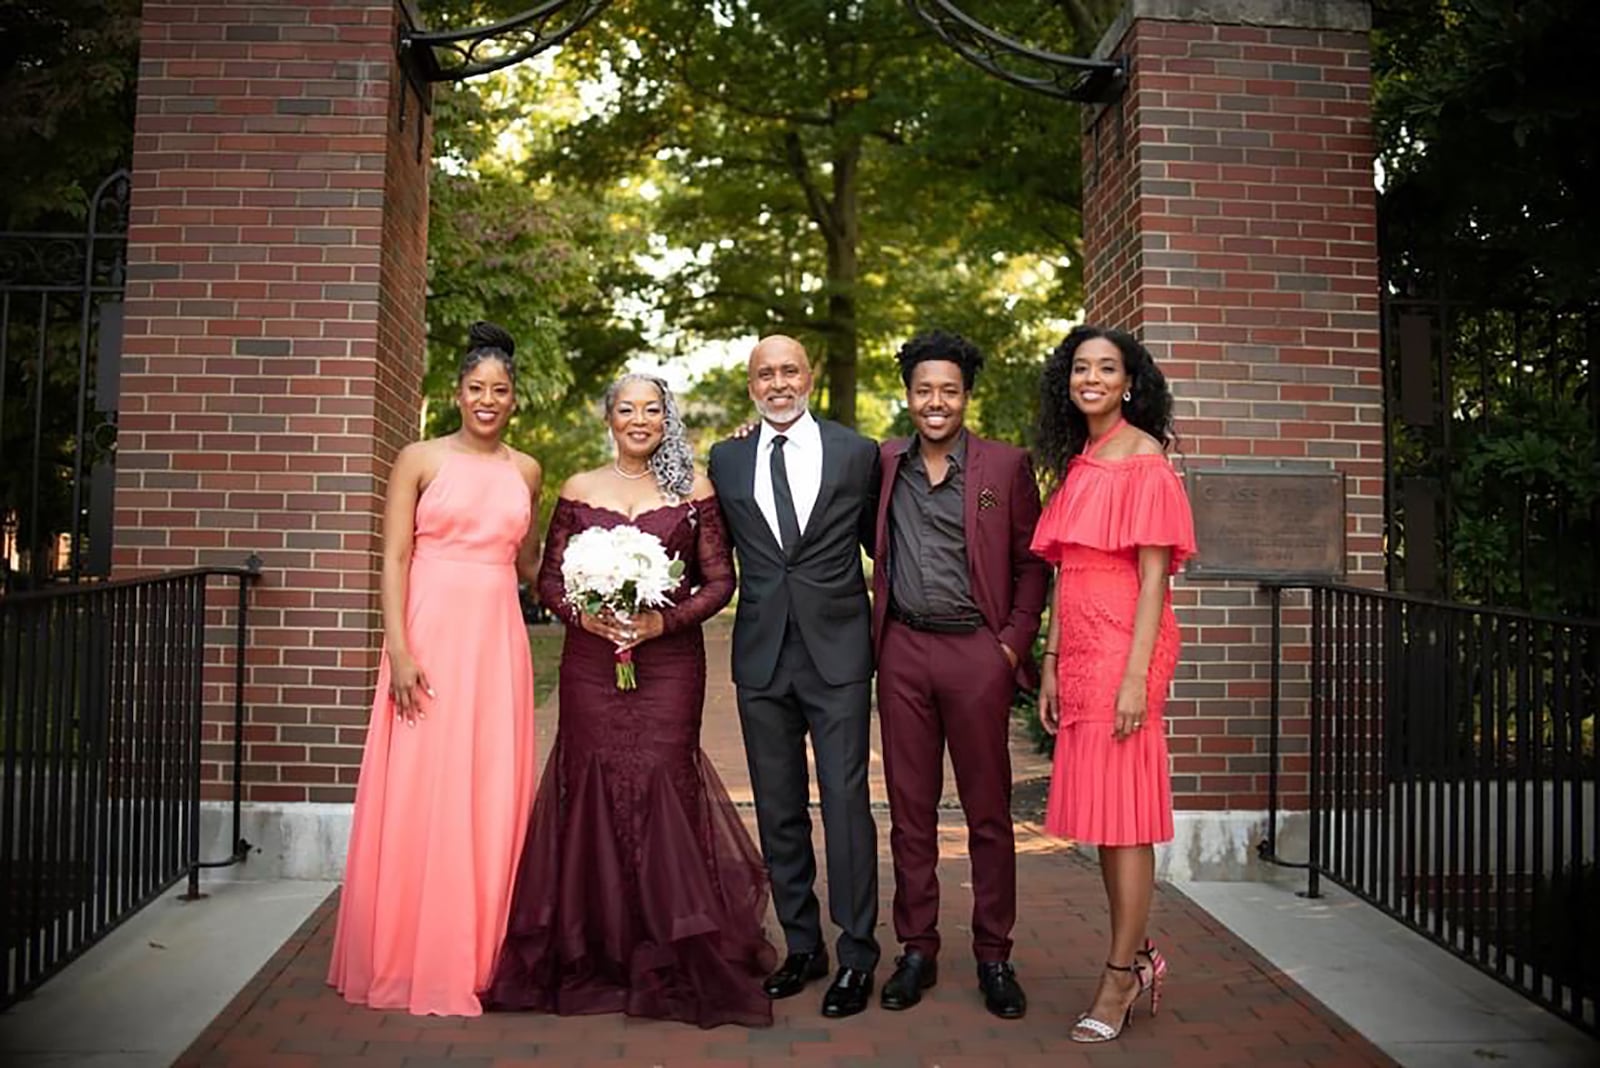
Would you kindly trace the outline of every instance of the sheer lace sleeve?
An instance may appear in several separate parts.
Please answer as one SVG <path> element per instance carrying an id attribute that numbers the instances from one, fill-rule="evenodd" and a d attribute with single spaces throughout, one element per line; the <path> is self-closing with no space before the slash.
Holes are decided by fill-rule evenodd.
<path id="1" fill-rule="evenodd" d="M 713 616 L 731 600 L 735 586 L 732 546 L 727 534 L 717 500 L 714 496 L 693 502 L 692 513 L 696 521 L 695 556 L 689 563 L 689 580 L 695 589 L 677 604 L 662 610 L 664 633 L 671 633 L 700 624 Z"/>
<path id="2" fill-rule="evenodd" d="M 544 552 L 538 577 L 537 590 L 540 602 L 553 614 L 569 626 L 576 626 L 578 619 L 578 611 L 565 601 L 565 590 L 561 568 L 568 540 L 576 531 L 577 521 L 571 503 L 564 498 L 558 498 L 546 535 Z"/>

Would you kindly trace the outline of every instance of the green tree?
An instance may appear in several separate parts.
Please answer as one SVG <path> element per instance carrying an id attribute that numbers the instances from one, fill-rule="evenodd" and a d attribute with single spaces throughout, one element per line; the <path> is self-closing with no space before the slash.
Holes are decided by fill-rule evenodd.
<path id="1" fill-rule="evenodd" d="M 1594 61 L 1594 41 L 1600 40 L 1600 6 L 1588 0 L 1377 0 L 1374 12 L 1374 109 L 1384 181 L 1380 198 L 1384 276 L 1400 292 L 1497 302 L 1540 300 L 1557 304 L 1589 300 L 1600 290 L 1600 244 L 1593 240 L 1600 213 L 1600 68 Z"/>
<path id="2" fill-rule="evenodd" d="M 435 151 L 431 190 L 429 243 L 428 360 L 424 391 L 427 431 L 444 434 L 459 425 L 459 414 L 450 402 L 456 369 L 471 321 L 486 318 L 504 324 L 517 340 L 519 409 L 507 431 L 513 443 L 539 457 L 546 471 L 546 509 L 567 475 L 602 461 L 605 441 L 596 403 L 605 385 L 643 342 L 639 326 L 618 316 L 622 296 L 644 282 L 630 260 L 642 228 L 628 196 L 602 190 L 559 187 L 527 169 L 526 154 L 558 135 L 572 87 L 560 79 L 526 67 L 464 85 L 439 86 L 435 99 Z"/>
<path id="3" fill-rule="evenodd" d="M 621 0 L 575 40 L 565 62 L 610 95 L 557 144 L 547 163 L 562 178 L 606 186 L 631 175 L 649 180 L 655 227 L 674 254 L 648 296 L 669 322 L 693 339 L 783 331 L 802 337 L 818 358 L 819 391 L 834 418 L 857 423 L 857 393 L 896 387 L 883 356 L 912 328 L 936 324 L 974 335 L 1012 336 L 1019 311 L 1002 290 L 1018 258 L 1029 259 L 1058 316 L 1078 307 L 1079 211 L 1077 109 L 1006 85 L 974 69 L 937 42 L 894 0 L 731 0 L 703 6 L 668 0 Z M 1014 23 L 1063 51 L 1087 51 L 1066 13 L 1071 4 L 1031 2 L 1005 5 Z"/>
<path id="4" fill-rule="evenodd" d="M 1421 477 L 1450 492 L 1439 548 L 1452 564 L 1447 596 L 1591 615 L 1600 610 L 1600 571 L 1594 567 L 1592 546 L 1600 528 L 1600 390 L 1594 359 L 1600 313 L 1600 247 L 1591 237 L 1600 227 L 1600 70 L 1590 42 L 1600 38 L 1600 6 L 1584 0 L 1378 0 L 1374 14 L 1374 109 L 1383 179 L 1379 198 L 1381 271 L 1391 299 L 1451 300 L 1448 313 L 1424 303 L 1406 310 L 1433 316 L 1444 359 L 1433 384 L 1441 394 L 1434 426 L 1408 427 L 1396 417 L 1389 438 L 1391 464 L 1400 479 Z"/>
<path id="5" fill-rule="evenodd" d="M 7 163 L 0 171 L 0 229 L 72 229 L 87 213 L 89 196 L 103 178 L 131 161 L 140 0 L 0 0 L 0 100 L 0 155 Z"/>

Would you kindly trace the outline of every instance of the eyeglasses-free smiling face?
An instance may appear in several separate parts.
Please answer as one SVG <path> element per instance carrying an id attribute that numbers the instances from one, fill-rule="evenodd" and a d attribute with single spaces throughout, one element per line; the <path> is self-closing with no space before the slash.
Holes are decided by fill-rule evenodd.
<path id="1" fill-rule="evenodd" d="M 964 426 L 964 413 L 969 398 L 960 365 L 953 361 L 925 359 L 913 366 L 907 392 L 908 413 L 919 437 L 928 442 L 937 444 L 954 438 Z"/>
<path id="2" fill-rule="evenodd" d="M 464 431 L 475 436 L 489 438 L 498 437 L 503 431 L 515 407 L 515 400 L 512 381 L 504 364 L 498 359 L 483 359 L 470 368 L 462 377 L 457 388 L 457 405 L 461 412 Z"/>
<path id="3" fill-rule="evenodd" d="M 812 373 L 808 357 L 803 347 L 791 338 L 775 336 L 764 339 L 752 350 L 748 370 L 748 388 L 751 399 L 763 419 L 781 430 L 799 419 L 806 411 L 812 386 Z"/>
<path id="4" fill-rule="evenodd" d="M 1123 402 L 1123 394 L 1131 388 L 1132 381 L 1126 370 L 1121 350 L 1112 341 L 1102 338 L 1092 338 L 1082 342 L 1074 352 L 1070 380 L 1071 397 L 1075 406 L 1087 416 L 1102 415 L 1120 410 Z"/>
<path id="5" fill-rule="evenodd" d="M 635 460 L 639 464 L 645 463 L 661 443 L 665 432 L 666 406 L 658 388 L 648 381 L 633 379 L 624 383 L 617 392 L 608 415 L 610 430 L 617 446 L 619 457 Z"/>

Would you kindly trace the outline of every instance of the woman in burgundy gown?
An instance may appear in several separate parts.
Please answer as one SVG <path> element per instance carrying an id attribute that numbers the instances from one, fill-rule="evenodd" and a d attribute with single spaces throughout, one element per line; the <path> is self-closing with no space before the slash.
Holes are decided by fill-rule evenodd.
<path id="1" fill-rule="evenodd" d="M 630 374 L 608 389 L 604 411 L 618 451 L 615 463 L 568 479 L 551 519 L 539 582 L 539 598 L 568 625 L 560 670 L 557 737 L 541 782 L 518 873 L 507 933 L 484 1002 L 491 1009 L 577 1014 L 619 1012 L 710 1027 L 726 1023 L 768 1026 L 772 1007 L 760 987 L 776 956 L 762 929 L 769 889 L 760 855 L 698 743 L 707 670 L 701 624 L 728 603 L 735 588 L 731 549 L 709 481 L 695 474 L 681 420 L 664 382 Z M 641 613 L 628 622 L 588 615 L 565 603 L 561 565 L 568 539 L 588 527 L 630 524 L 658 537 L 687 568 L 669 608 Z M 614 662 L 619 647 L 632 647 L 638 688 L 618 690 Z"/>

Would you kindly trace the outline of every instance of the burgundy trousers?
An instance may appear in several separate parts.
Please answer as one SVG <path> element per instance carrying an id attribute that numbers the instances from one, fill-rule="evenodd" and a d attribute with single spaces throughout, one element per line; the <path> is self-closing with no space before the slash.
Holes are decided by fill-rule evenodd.
<path id="1" fill-rule="evenodd" d="M 972 922 L 974 956 L 979 963 L 1009 960 L 1016 909 L 1015 848 L 1010 806 L 1009 712 L 1014 693 L 1013 670 L 995 636 L 985 628 L 966 635 L 921 632 L 891 618 L 886 621 L 877 673 L 878 704 L 891 817 L 891 848 L 895 878 L 893 916 L 897 937 L 905 949 L 935 960 L 939 951 L 938 808 L 943 790 L 944 751 L 948 744 L 958 795 L 966 818 L 974 902 Z"/>

